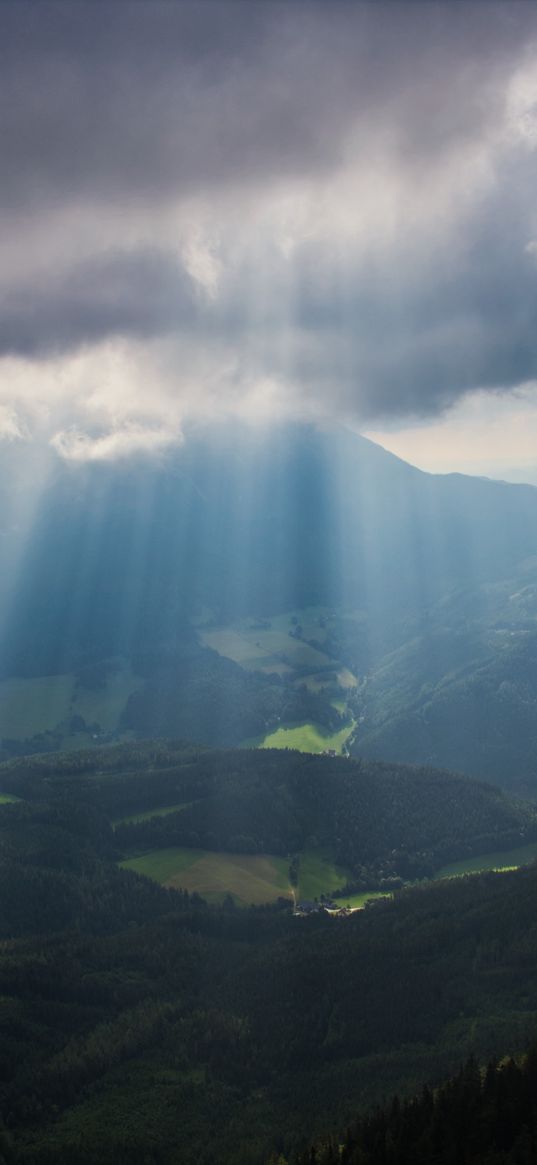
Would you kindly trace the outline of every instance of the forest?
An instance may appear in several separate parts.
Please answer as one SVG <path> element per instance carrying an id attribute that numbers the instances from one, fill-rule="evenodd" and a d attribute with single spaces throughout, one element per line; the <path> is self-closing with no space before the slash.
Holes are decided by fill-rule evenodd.
<path id="1" fill-rule="evenodd" d="M 483 1070 L 472 1056 L 454 1077 L 432 1092 L 426 1085 L 419 1096 L 402 1102 L 396 1095 L 389 1105 L 365 1116 L 347 1130 L 343 1143 L 336 1139 L 317 1145 L 299 1156 L 297 1165 L 435 1165 L 533 1165 L 536 1159 L 537 1113 L 537 1051 L 534 1045 L 519 1063 L 507 1056 L 501 1063 L 492 1059 Z"/>
<path id="2" fill-rule="evenodd" d="M 288 903 L 238 910 L 230 900 L 217 907 L 118 867 L 118 842 L 108 813 L 146 802 L 152 781 L 163 796 L 179 784 L 204 780 L 207 798 L 241 779 L 252 779 L 249 753 L 209 753 L 173 741 L 11 761 L 2 768 L 2 787 L 21 799 L 0 807 L 0 1022 L 1 1026 L 0 1095 L 4 1160 L 22 1165 L 122 1163 L 264 1165 L 274 1153 L 291 1161 L 323 1138 L 343 1136 L 357 1114 L 397 1093 L 401 1099 L 442 1083 L 471 1052 L 482 1062 L 493 1054 L 521 1052 L 537 1028 L 537 933 L 534 910 L 537 869 L 484 874 L 412 886 L 347 918 L 295 917 Z M 306 788 L 316 789 L 316 772 L 334 785 L 339 768 L 360 782 L 360 767 L 345 759 L 308 758 Z M 266 753 L 263 779 L 292 790 L 300 757 Z M 508 802 L 508 829 L 526 812 Z M 377 836 L 390 839 L 389 813 Z M 344 805 L 351 777 L 344 776 L 340 795 Z M 439 791 L 439 813 L 447 805 Z"/>
<path id="3" fill-rule="evenodd" d="M 307 755 L 285 750 L 211 750 L 178 742 L 129 743 L 113 747 L 16 759 L 0 766 L 0 787 L 9 793 L 36 801 L 50 797 L 55 807 L 69 800 L 88 811 L 88 820 L 101 817 L 103 830 L 109 830 L 109 849 L 119 856 L 176 845 L 228 852 L 292 854 L 309 846 L 329 848 L 335 861 L 351 869 L 358 885 L 373 889 L 384 876 L 407 879 L 429 876 L 448 861 L 522 844 L 537 838 L 537 813 L 533 805 L 514 800 L 492 786 L 459 775 L 436 770 L 346 758 Z M 180 809 L 151 817 L 150 810 L 181 803 Z M 148 810 L 144 820 L 124 820 L 136 812 Z M 28 811 L 22 806 L 11 810 L 11 816 Z"/>

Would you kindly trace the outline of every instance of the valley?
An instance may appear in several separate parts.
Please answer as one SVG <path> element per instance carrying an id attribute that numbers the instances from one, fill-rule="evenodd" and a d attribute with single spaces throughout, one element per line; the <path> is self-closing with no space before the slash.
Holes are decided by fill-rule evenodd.
<path id="1" fill-rule="evenodd" d="M 249 745 L 342 753 L 370 759 L 443 767 L 493 782 L 526 798 L 537 798 L 536 738 L 537 680 L 537 489 L 486 480 L 423 473 L 355 434 L 298 426 L 276 427 L 262 437 L 246 427 L 192 435 L 172 465 L 141 467 L 135 480 L 118 466 L 85 469 L 82 491 L 71 493 L 69 476 L 60 469 L 42 501 L 26 551 L 24 579 L 40 578 L 39 589 L 24 581 L 15 590 L 0 638 L 0 752 L 3 757 L 98 745 L 100 741 L 176 737 L 215 747 Z M 257 519 L 243 503 L 255 465 Z M 76 562 L 86 562 L 86 582 L 79 594 Z"/>
<path id="2" fill-rule="evenodd" d="M 342 906 L 344 896 L 336 893 L 352 878 L 351 871 L 335 865 L 326 854 L 310 850 L 298 854 L 296 883 L 290 880 L 290 859 L 275 855 L 254 855 L 221 853 L 176 847 L 168 849 L 157 850 L 122 860 L 121 866 L 152 878 L 161 884 L 199 894 L 210 902 L 221 902 L 230 896 L 237 905 L 247 906 L 275 902 L 282 897 L 295 903 L 316 899 L 321 896 L 340 898 Z M 366 892 L 359 899 L 365 901 Z"/>
<path id="3" fill-rule="evenodd" d="M 239 905 L 320 899 L 325 896 L 356 905 L 409 884 L 479 870 L 516 867 L 532 860 L 537 853 L 537 814 L 531 805 L 515 802 L 490 787 L 449 773 L 361 762 L 337 756 L 303 754 L 294 750 L 212 750 L 170 742 L 130 742 L 110 747 L 21 758 L 0 765 L 5 798 L 23 798 L 14 804 L 18 813 L 42 795 L 73 799 L 107 816 L 110 848 L 123 868 L 143 874 L 161 884 L 201 895 L 214 903 L 229 897 Z"/>
<path id="4" fill-rule="evenodd" d="M 354 909 L 362 909 L 366 903 L 387 895 L 391 892 L 369 889 L 357 894 L 342 892 L 342 887 L 353 880 L 352 871 L 334 865 L 326 855 L 307 850 L 298 854 L 298 880 L 294 886 L 289 877 L 289 860 L 276 855 L 248 855 L 190 849 L 183 846 L 150 851 L 121 860 L 120 866 L 151 878 L 160 884 L 198 894 L 211 903 L 221 903 L 229 897 L 239 906 L 259 905 L 277 902 L 281 897 L 299 903 L 304 900 L 333 899 L 336 907 L 349 906 Z M 530 845 L 480 855 L 457 862 L 447 864 L 433 874 L 434 880 L 465 876 L 477 873 L 500 873 L 517 869 L 534 862 L 537 857 L 537 841 Z"/>
<path id="5" fill-rule="evenodd" d="M 129 696 L 141 685 L 141 679 L 134 675 L 125 660 L 106 660 L 98 667 L 77 673 L 12 678 L 0 681 L 0 734 L 5 748 L 22 749 L 23 743 L 30 742 L 33 748 L 79 748 L 91 745 L 93 740 L 105 737 L 121 740 L 120 721 Z"/>
<path id="6" fill-rule="evenodd" d="M 266 1165 L 275 1153 L 290 1159 L 317 1134 L 344 1127 L 359 1105 L 376 1104 L 393 1088 L 405 1096 L 454 1070 L 466 1054 L 523 1049 L 536 1026 L 534 913 L 537 842 L 537 490 L 423 474 L 362 439 L 296 428 L 250 449 L 251 438 L 234 432 L 229 448 L 187 441 L 179 472 L 147 467 L 132 479 L 117 466 L 88 470 L 80 494 L 59 473 L 44 498 L 0 640 L 0 938 L 0 985 L 6 1053 L 0 1052 L 0 1110 L 8 1113 L 19 1165 L 129 1165 L 133 1158 L 176 1165 L 171 1149 L 182 1126 L 181 1164 Z M 242 468 L 254 459 L 259 523 L 243 505 Z M 84 588 L 79 589 L 78 560 L 84 561 Z"/>

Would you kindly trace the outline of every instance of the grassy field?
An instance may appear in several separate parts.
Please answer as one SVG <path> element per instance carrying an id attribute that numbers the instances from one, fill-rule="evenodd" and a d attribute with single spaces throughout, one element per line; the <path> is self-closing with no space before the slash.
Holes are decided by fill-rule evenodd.
<path id="1" fill-rule="evenodd" d="M 24 739 L 43 732 L 57 724 L 68 715 L 73 691 L 73 677 L 70 673 L 61 675 L 38 677 L 27 679 L 11 679 L 0 682 L 0 737 L 16 739 Z"/>
<path id="2" fill-rule="evenodd" d="M 198 892 L 209 901 L 220 901 L 229 892 L 240 905 L 259 904 L 274 901 L 281 896 L 290 898 L 294 896 L 289 881 L 289 863 L 286 858 L 275 855 L 251 855 L 233 854 L 180 847 L 173 847 L 149 852 L 120 862 L 124 868 L 135 870 L 163 884 Z M 350 874 L 348 870 L 335 864 L 330 856 L 318 850 L 308 850 L 300 855 L 299 879 L 295 894 L 297 900 L 314 898 L 333 893 L 348 881 Z"/>
<path id="3" fill-rule="evenodd" d="M 327 636 L 326 626 L 322 626 L 320 620 L 326 621 L 326 610 L 319 608 L 307 608 L 273 616 L 266 620 L 267 626 L 260 626 L 258 621 L 251 618 L 239 620 L 231 626 L 200 629 L 200 639 L 204 644 L 247 669 L 285 674 L 297 669 L 310 668 L 315 671 L 329 666 L 330 660 L 322 651 L 312 647 L 304 640 L 313 639 L 322 646 Z M 298 623 L 302 629 L 302 639 L 296 639 L 289 634 Z"/>
<path id="4" fill-rule="evenodd" d="M 198 893 L 210 902 L 221 902 L 229 893 L 239 905 L 257 905 L 274 901 L 279 897 L 294 898 L 298 901 L 318 899 L 323 894 L 334 895 L 338 905 L 361 909 L 367 900 L 391 896 L 379 891 L 365 891 L 350 895 L 335 894 L 350 878 L 350 871 L 336 864 L 327 853 L 314 849 L 304 851 L 300 856 L 299 877 L 294 896 L 289 880 L 289 860 L 278 855 L 254 855 L 234 854 L 181 847 L 154 850 L 122 861 L 121 866 L 145 875 L 162 884 Z M 436 878 L 452 877 L 481 871 L 511 869 L 532 861 L 537 855 L 537 842 L 508 851 L 491 853 L 447 865 L 437 872 Z M 123 820 L 137 820 L 183 807 L 179 805 L 150 810 Z M 0 794 L 0 801 L 14 799 L 8 794 Z"/>
<path id="5" fill-rule="evenodd" d="M 494 870 L 498 871 L 514 869 L 531 862 L 537 857 L 537 842 L 505 851 L 497 851 L 451 863 L 446 865 L 436 872 L 435 879 L 458 876 L 471 873 Z"/>
<path id="6" fill-rule="evenodd" d="M 308 644 L 289 636 L 288 631 L 227 628 L 205 630 L 200 633 L 200 639 L 204 644 L 248 670 L 256 670 L 284 674 L 303 667 L 318 669 L 329 664 L 329 658 Z"/>
<path id="7" fill-rule="evenodd" d="M 328 750 L 333 750 L 339 754 L 354 730 L 356 724 L 352 722 L 335 733 L 327 733 L 319 726 L 312 723 L 297 725 L 281 726 L 261 740 L 249 744 L 264 748 L 289 748 L 303 752 L 322 753 Z"/>
<path id="8" fill-rule="evenodd" d="M 351 877 L 350 871 L 340 866 L 335 865 L 330 857 L 316 850 L 306 850 L 300 855 L 299 876 L 297 891 L 297 900 L 312 900 L 324 893 L 329 894 L 342 887 Z"/>
<path id="9" fill-rule="evenodd" d="M 82 716 L 88 724 L 97 722 L 106 733 L 116 730 L 122 712 L 130 695 L 140 686 L 141 680 L 133 674 L 129 667 L 123 667 L 108 675 L 104 688 L 94 690 L 79 688 L 73 693 L 73 706 L 72 711 Z"/>
<path id="10" fill-rule="evenodd" d="M 167 815 L 171 813 L 181 811 L 194 803 L 193 802 L 183 802 L 168 806 L 152 808 L 147 810 L 138 812 L 119 818 L 113 820 L 113 825 L 135 823 L 150 819 L 154 817 Z"/>
<path id="11" fill-rule="evenodd" d="M 197 892 L 209 902 L 220 901 L 229 893 L 239 905 L 260 904 L 274 901 L 279 897 L 293 897 L 288 878 L 288 863 L 286 859 L 271 855 L 240 855 L 174 847 L 155 851 L 121 862 L 124 868 L 132 869 L 166 885 Z"/>
<path id="12" fill-rule="evenodd" d="M 363 909 L 365 905 L 368 901 L 375 900 L 381 898 L 388 898 L 392 896 L 389 892 L 374 891 L 365 891 L 360 893 L 342 897 L 335 899 L 338 906 L 342 907 L 349 906 L 353 909 Z"/>
<path id="13" fill-rule="evenodd" d="M 124 860 L 120 864 L 123 868 L 132 869 L 162 884 L 167 884 L 172 878 L 176 878 L 183 870 L 187 870 L 205 851 L 175 847 L 152 850 L 144 854 Z"/>
<path id="14" fill-rule="evenodd" d="M 0 685 L 0 737 L 15 739 L 25 739 L 55 728 L 75 714 L 81 715 L 88 724 L 98 723 L 104 732 L 115 731 L 129 695 L 139 686 L 140 682 L 128 668 L 122 667 L 109 675 L 102 689 L 92 690 L 75 687 L 75 678 L 72 673 L 2 681 Z M 87 739 L 81 743 L 87 745 Z"/>

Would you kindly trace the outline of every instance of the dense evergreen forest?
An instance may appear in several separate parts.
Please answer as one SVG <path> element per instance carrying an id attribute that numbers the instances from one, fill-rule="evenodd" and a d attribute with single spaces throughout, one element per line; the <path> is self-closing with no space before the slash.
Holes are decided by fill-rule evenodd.
<path id="1" fill-rule="evenodd" d="M 208 906 L 198 897 L 164 888 L 117 865 L 118 841 L 110 820 L 117 810 L 146 803 L 150 792 L 204 787 L 204 798 L 226 797 L 230 787 L 251 782 L 260 754 L 211 753 L 176 742 L 18 760 L 2 767 L 2 787 L 22 799 L 0 807 L 0 986 L 2 1151 L 5 1161 L 25 1165 L 104 1165 L 137 1161 L 155 1165 L 265 1165 L 273 1153 L 292 1161 L 318 1138 L 341 1135 L 358 1112 L 398 1091 L 401 1098 L 441 1083 L 472 1051 L 481 1061 L 493 1054 L 521 1050 L 537 1027 L 537 929 L 535 923 L 536 869 L 460 878 L 407 889 L 348 918 L 295 917 L 287 903 L 248 909 Z M 397 768 L 363 768 L 348 761 L 267 752 L 261 777 L 283 802 L 304 768 L 304 804 L 312 806 L 325 774 L 316 827 L 333 799 L 350 816 L 350 784 L 354 779 L 364 802 L 373 777 L 391 800 L 397 777 L 407 792 L 426 775 Z M 527 811 L 500 798 L 477 784 L 478 809 L 510 828 L 528 825 Z M 468 782 L 427 774 L 427 782 L 438 798 L 438 818 L 453 806 L 443 837 L 455 838 L 456 797 Z M 388 811 L 375 836 L 383 846 L 391 844 L 392 819 Z"/>
<path id="2" fill-rule="evenodd" d="M 510 1058 L 501 1063 L 491 1059 L 483 1073 L 474 1058 L 470 1058 L 458 1074 L 433 1093 L 426 1085 L 420 1096 L 403 1102 L 396 1096 L 390 1105 L 364 1117 L 348 1129 L 343 1144 L 336 1138 L 320 1144 L 300 1155 L 297 1165 L 442 1165 L 533 1165 L 537 1159 L 537 1053 L 534 1046 L 520 1064 Z"/>

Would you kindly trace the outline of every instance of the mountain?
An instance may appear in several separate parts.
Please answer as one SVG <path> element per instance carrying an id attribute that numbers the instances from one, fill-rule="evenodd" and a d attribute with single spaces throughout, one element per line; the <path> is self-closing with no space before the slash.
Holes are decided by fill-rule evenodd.
<path id="1" fill-rule="evenodd" d="M 58 665 L 78 652 L 99 649 L 111 655 L 175 635 L 184 618 L 207 603 L 220 622 L 236 614 L 264 614 L 317 603 L 366 608 L 373 640 L 386 618 L 393 638 L 395 623 L 404 615 L 424 618 L 428 605 L 454 587 L 501 578 L 537 548 L 537 489 L 453 475 L 439 478 L 420 472 L 361 437 L 344 432 L 324 433 L 292 426 L 263 433 L 248 429 L 219 429 L 188 437 L 183 447 L 161 465 L 58 467 L 51 484 L 42 492 L 25 547 L 3 647 L 4 667 L 13 669 L 31 639 L 35 665 Z"/>
<path id="2" fill-rule="evenodd" d="M 423 473 L 355 434 L 289 425 L 262 430 L 239 426 L 190 430 L 182 447 L 157 464 L 53 465 L 30 504 L 19 481 L 8 491 L 3 542 L 6 567 L 0 604 L 0 730 L 6 755 L 130 732 L 140 735 L 184 735 L 214 744 L 235 744 L 269 735 L 281 725 L 312 724 L 328 735 L 353 725 L 355 753 L 454 768 L 532 793 L 537 787 L 532 710 L 537 696 L 533 665 L 537 610 L 537 489 L 458 475 L 436 476 Z M 342 682 L 342 667 L 352 675 Z"/>
<path id="3" fill-rule="evenodd" d="M 535 795 L 537 746 L 536 724 L 537 698 L 537 564 L 532 560 L 518 566 L 518 572 L 498 583 L 481 584 L 453 593 L 431 610 L 427 632 L 415 636 L 386 656 L 373 668 L 363 688 L 364 725 L 357 748 L 362 756 L 377 756 L 415 763 L 440 764 L 492 780 L 523 793 Z"/>

